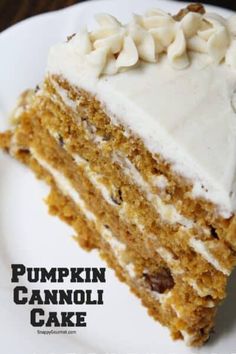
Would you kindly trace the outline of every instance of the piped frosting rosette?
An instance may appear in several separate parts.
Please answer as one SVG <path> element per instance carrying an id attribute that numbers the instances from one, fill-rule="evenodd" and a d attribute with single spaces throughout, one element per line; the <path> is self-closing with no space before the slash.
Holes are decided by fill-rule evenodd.
<path id="1" fill-rule="evenodd" d="M 190 52 L 203 53 L 208 56 L 211 62 L 218 64 L 224 61 L 229 65 L 236 68 L 236 15 L 227 20 L 219 15 L 207 13 L 203 14 L 192 12 L 187 13 L 180 21 L 176 21 L 172 16 L 165 12 L 158 9 L 154 9 L 147 12 L 144 16 L 134 15 L 132 21 L 126 25 L 122 25 L 115 17 L 107 14 L 100 14 L 96 16 L 96 20 L 99 24 L 99 28 L 91 32 L 84 30 L 74 36 L 70 40 L 67 44 L 77 48 L 78 55 L 82 56 L 87 65 L 95 72 L 96 76 L 104 75 L 112 75 L 123 70 L 135 67 L 141 61 L 151 63 L 157 63 L 161 55 L 166 55 L 171 66 L 176 69 L 183 69 L 189 66 L 191 62 L 190 56 Z"/>

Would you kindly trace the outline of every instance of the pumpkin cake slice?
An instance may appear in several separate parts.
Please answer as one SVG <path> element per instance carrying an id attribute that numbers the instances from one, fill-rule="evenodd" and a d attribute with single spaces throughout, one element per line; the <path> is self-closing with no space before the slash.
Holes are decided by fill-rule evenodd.
<path id="1" fill-rule="evenodd" d="M 29 166 L 38 177 L 46 181 L 52 188 L 47 200 L 50 213 L 58 216 L 74 228 L 78 242 L 87 250 L 97 248 L 108 264 L 141 300 L 153 317 L 169 328 L 174 339 L 184 338 L 189 346 L 200 346 L 207 340 L 213 327 L 216 310 L 226 294 L 227 281 L 236 263 L 236 119 L 235 106 L 236 60 L 235 17 L 226 19 L 218 15 L 206 13 L 204 7 L 194 4 L 173 16 L 159 9 L 150 10 L 144 15 L 134 15 L 130 22 L 124 25 L 108 14 L 97 15 L 98 28 L 89 32 L 85 30 L 69 37 L 66 42 L 57 44 L 50 49 L 44 83 L 35 90 L 29 90 L 23 93 L 13 114 L 13 124 L 10 130 L 0 135 L 0 146 L 12 156 Z"/>

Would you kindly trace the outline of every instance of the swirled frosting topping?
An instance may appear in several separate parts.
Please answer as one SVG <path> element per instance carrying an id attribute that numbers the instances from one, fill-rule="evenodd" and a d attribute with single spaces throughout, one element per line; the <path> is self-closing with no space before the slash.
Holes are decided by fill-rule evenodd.
<path id="1" fill-rule="evenodd" d="M 66 45 L 73 47 L 89 68 L 94 70 L 96 76 L 105 75 L 113 75 L 121 71 L 137 66 L 140 61 L 151 63 L 157 63 L 161 55 L 166 55 L 169 63 L 174 69 L 183 69 L 187 67 L 191 64 L 190 52 L 204 53 L 209 63 L 219 63 L 224 62 L 236 69 L 236 15 L 226 19 L 216 14 L 189 12 L 178 21 L 168 13 L 158 9 L 154 9 L 147 12 L 144 16 L 134 15 L 130 23 L 123 25 L 113 16 L 106 14 L 100 14 L 95 17 L 99 27 L 91 32 L 84 30 L 74 36 L 68 41 Z"/>

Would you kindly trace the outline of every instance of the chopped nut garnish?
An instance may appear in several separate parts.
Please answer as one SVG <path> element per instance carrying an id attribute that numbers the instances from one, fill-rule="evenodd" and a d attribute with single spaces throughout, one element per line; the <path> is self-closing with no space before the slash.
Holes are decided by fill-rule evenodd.
<path id="1" fill-rule="evenodd" d="M 73 35 L 67 36 L 67 42 L 68 42 L 77 34 L 75 33 L 71 34 Z"/>
<path id="2" fill-rule="evenodd" d="M 205 7 L 200 3 L 193 3 L 189 5 L 186 8 L 182 9 L 175 15 L 172 17 L 177 21 L 181 21 L 184 16 L 186 16 L 189 12 L 193 12 L 198 13 L 203 15 L 205 12 Z"/>

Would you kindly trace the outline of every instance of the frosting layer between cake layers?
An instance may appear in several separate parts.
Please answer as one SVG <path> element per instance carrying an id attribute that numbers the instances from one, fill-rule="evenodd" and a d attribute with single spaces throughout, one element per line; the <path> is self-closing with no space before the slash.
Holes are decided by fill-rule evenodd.
<path id="1" fill-rule="evenodd" d="M 236 209 L 236 70 L 225 63 L 224 59 L 219 62 L 215 62 L 205 53 L 189 52 L 190 65 L 179 71 L 171 65 L 167 55 L 160 54 L 157 62 L 153 63 L 140 60 L 131 70 L 121 71 L 113 75 L 97 75 L 93 69 L 86 64 L 84 57 L 78 50 L 78 39 L 53 46 L 49 55 L 47 73 L 61 75 L 72 84 L 93 94 L 102 104 L 114 124 L 121 124 L 127 129 L 127 134 L 132 133 L 140 137 L 148 149 L 154 154 L 159 154 L 169 161 L 176 172 L 190 179 L 193 185 L 192 193 L 194 197 L 204 197 L 217 205 L 221 215 L 228 218 Z"/>

